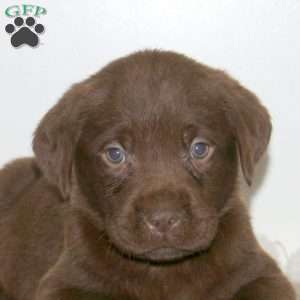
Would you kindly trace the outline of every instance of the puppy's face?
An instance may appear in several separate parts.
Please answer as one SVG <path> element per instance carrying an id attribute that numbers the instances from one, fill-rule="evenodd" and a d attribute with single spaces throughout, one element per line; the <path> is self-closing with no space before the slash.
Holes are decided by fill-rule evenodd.
<path id="1" fill-rule="evenodd" d="M 38 161 L 50 181 L 58 186 L 64 195 L 69 195 L 72 188 L 69 178 L 73 168 L 80 188 L 90 205 L 103 222 L 106 236 L 117 250 L 132 257 L 159 262 L 179 259 L 210 248 L 217 234 L 220 220 L 230 205 L 236 185 L 239 154 L 243 172 L 247 181 L 251 181 L 254 165 L 265 149 L 270 135 L 270 124 L 267 112 L 259 103 L 255 96 L 223 73 L 206 67 L 175 53 L 145 51 L 119 60 L 109 65 L 99 73 L 71 90 L 44 119 L 37 131 L 34 146 Z"/>
<path id="2" fill-rule="evenodd" d="M 218 230 L 218 221 L 230 197 L 236 180 L 237 158 L 234 139 L 224 114 L 215 97 L 194 88 L 201 84 L 191 77 L 191 82 L 185 83 L 180 69 L 173 70 L 173 74 L 164 74 L 164 80 L 160 72 L 154 69 L 148 73 L 136 75 L 128 71 L 124 77 L 118 78 L 118 84 L 98 108 L 89 113 L 78 144 L 76 158 L 77 176 L 82 188 L 86 193 L 94 208 L 99 212 L 104 221 L 108 237 L 118 249 L 130 255 L 152 260 L 164 260 L 177 259 L 205 249 L 210 246 Z M 133 74 L 135 78 L 134 85 L 130 84 Z"/>

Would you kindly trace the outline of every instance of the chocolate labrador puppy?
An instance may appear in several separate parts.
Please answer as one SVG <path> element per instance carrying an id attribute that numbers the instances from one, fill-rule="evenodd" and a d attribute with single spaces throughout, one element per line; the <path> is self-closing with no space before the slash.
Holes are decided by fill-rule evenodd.
<path id="1" fill-rule="evenodd" d="M 36 157 L 18 160 L 6 166 L 0 174 L 0 286 L 3 299 L 26 300 L 116 299 L 142 300 L 295 300 L 293 289 L 276 264 L 259 246 L 253 234 L 247 209 L 240 197 L 238 178 L 240 164 L 246 183 L 251 184 L 255 165 L 267 148 L 272 127 L 268 113 L 253 94 L 223 72 L 210 68 L 180 54 L 161 51 L 142 51 L 113 62 L 92 77 L 72 87 L 46 115 L 36 130 L 33 146 Z"/>

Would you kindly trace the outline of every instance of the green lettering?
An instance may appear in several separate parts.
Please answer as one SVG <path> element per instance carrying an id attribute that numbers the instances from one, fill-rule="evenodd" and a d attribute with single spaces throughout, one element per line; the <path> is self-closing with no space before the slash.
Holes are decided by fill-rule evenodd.
<path id="1" fill-rule="evenodd" d="M 5 11 L 5 15 L 9 17 L 15 17 L 20 15 L 20 10 L 18 5 L 16 5 L 8 7 Z"/>
<path id="2" fill-rule="evenodd" d="M 34 8 L 34 6 L 32 5 L 28 5 L 24 4 L 22 5 L 23 7 L 23 15 L 26 16 L 27 16 L 27 13 L 32 13 Z"/>
<path id="3" fill-rule="evenodd" d="M 38 16 L 44 15 L 48 12 L 47 11 L 45 8 L 38 6 L 36 8 L 35 16 L 40 17 Z"/>

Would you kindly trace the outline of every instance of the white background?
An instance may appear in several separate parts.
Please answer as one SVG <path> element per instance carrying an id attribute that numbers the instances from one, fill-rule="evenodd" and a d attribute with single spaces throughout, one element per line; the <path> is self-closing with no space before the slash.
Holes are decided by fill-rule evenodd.
<path id="1" fill-rule="evenodd" d="M 300 196 L 299 192 L 300 178 L 300 49 L 300 0 L 256 0 L 240 1 L 236 0 L 210 1 L 192 0 L 178 1 L 146 0 L 116 1 L 110 0 L 70 1 L 26 1 L 27 4 L 38 4 L 48 9 L 48 14 L 38 19 L 46 28 L 46 32 L 40 36 L 41 44 L 35 49 L 25 46 L 15 49 L 10 45 L 9 36 L 4 30 L 5 25 L 13 20 L 3 14 L 7 6 L 23 2 L 0 0 L 0 167 L 9 160 L 20 156 L 31 155 L 31 144 L 32 134 L 39 120 L 71 84 L 85 78 L 113 59 L 139 49 L 154 48 L 173 50 L 184 53 L 212 66 L 224 69 L 257 94 L 268 108 L 273 118 L 274 130 L 268 156 L 259 166 L 255 183 L 251 195 L 251 209 L 255 228 L 259 236 L 264 235 L 271 241 L 279 241 L 290 255 L 300 249 Z"/>

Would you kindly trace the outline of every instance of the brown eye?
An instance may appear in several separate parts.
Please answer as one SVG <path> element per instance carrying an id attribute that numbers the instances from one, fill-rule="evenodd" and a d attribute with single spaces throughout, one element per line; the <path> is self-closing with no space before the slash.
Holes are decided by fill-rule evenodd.
<path id="1" fill-rule="evenodd" d="M 202 159 L 206 157 L 209 153 L 209 148 L 210 148 L 208 144 L 204 142 L 200 141 L 196 141 L 191 145 L 190 152 L 192 158 L 195 159 Z"/>

